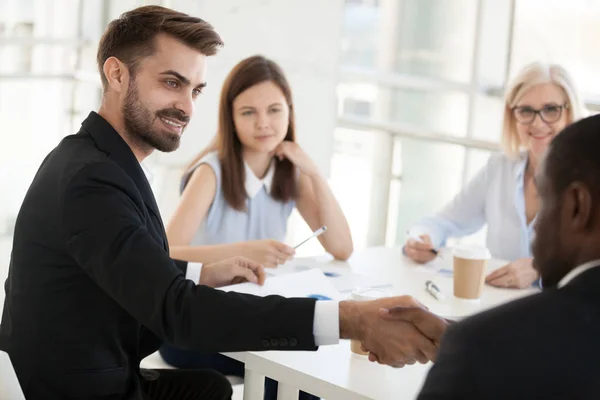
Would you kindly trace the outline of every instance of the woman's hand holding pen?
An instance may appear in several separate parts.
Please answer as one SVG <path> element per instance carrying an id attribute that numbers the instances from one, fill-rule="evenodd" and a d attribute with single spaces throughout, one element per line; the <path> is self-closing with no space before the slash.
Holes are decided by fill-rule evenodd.
<path id="1" fill-rule="evenodd" d="M 259 263 L 268 268 L 274 268 L 284 263 L 293 258 L 295 251 L 293 248 L 276 240 L 267 239 L 265 240 L 256 240 L 243 242 L 239 244 L 240 248 L 239 254 Z"/>
<path id="2" fill-rule="evenodd" d="M 437 252 L 434 248 L 429 235 L 424 234 L 419 236 L 419 240 L 412 238 L 408 238 L 404 248 L 404 251 L 407 257 L 418 263 L 425 263 L 433 260 L 437 256 Z"/>

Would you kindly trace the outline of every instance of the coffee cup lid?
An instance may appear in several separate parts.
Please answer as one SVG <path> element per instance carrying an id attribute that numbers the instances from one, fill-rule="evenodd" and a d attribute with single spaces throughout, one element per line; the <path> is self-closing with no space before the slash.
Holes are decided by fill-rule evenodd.
<path id="1" fill-rule="evenodd" d="M 489 251 L 486 247 L 475 245 L 470 245 L 464 244 L 455 246 L 453 250 L 453 255 L 460 258 L 474 260 L 487 260 L 491 258 L 491 255 Z"/>

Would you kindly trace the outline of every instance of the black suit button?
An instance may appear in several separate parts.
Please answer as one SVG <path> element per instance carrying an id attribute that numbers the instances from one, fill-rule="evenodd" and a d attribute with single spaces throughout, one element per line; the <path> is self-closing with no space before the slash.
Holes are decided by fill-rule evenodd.
<path id="1" fill-rule="evenodd" d="M 293 338 L 290 338 L 289 342 L 289 346 L 292 347 L 296 347 L 298 344 L 298 340 L 296 338 L 292 337 Z"/>
<path id="2" fill-rule="evenodd" d="M 279 347 L 279 341 L 276 339 L 271 339 L 270 343 L 272 347 Z"/>
<path id="3" fill-rule="evenodd" d="M 288 346 L 288 340 L 284 338 L 281 338 L 279 341 L 281 347 L 285 347 Z"/>
<path id="4" fill-rule="evenodd" d="M 270 346 L 270 342 L 267 340 L 263 340 L 262 342 L 262 346 L 265 348 L 269 348 Z"/>

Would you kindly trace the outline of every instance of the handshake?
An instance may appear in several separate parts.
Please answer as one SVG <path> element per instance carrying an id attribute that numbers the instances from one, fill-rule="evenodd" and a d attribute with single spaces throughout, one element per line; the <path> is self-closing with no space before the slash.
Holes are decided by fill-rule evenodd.
<path id="1" fill-rule="evenodd" d="M 359 340 L 364 351 L 369 353 L 369 360 L 397 367 L 414 364 L 415 362 L 426 363 L 434 360 L 443 334 L 449 322 L 429 312 L 425 307 L 410 296 L 400 296 L 368 301 L 342 301 L 339 305 L 339 316 L 340 338 Z M 266 277 L 263 266 L 243 257 L 236 257 L 206 265 L 202 268 L 199 284 L 216 287 L 248 281 L 262 285 Z"/>
<path id="2" fill-rule="evenodd" d="M 339 306 L 340 320 L 340 338 L 359 340 L 363 351 L 369 352 L 369 360 L 398 368 L 418 362 L 423 364 L 434 360 L 443 334 L 448 325 L 448 321 L 431 313 L 413 298 L 409 296 L 400 296 L 380 299 L 366 302 L 342 301 Z"/>

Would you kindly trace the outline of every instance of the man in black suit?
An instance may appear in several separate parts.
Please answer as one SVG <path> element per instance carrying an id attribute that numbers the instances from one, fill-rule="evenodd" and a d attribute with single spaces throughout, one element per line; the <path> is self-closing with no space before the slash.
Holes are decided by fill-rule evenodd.
<path id="1" fill-rule="evenodd" d="M 600 354 L 600 117 L 596 115 L 579 121 L 567 127 L 553 141 L 535 177 L 540 203 L 535 227 L 536 235 L 532 248 L 535 269 L 541 274 L 543 293 L 527 297 L 477 315 L 449 327 L 443 338 L 436 363 L 430 371 L 418 399 L 591 399 L 600 397 L 600 363 L 596 357 Z M 407 317 L 411 311 L 391 310 L 391 319 L 394 315 Z"/>
<path id="2" fill-rule="evenodd" d="M 260 265 L 238 258 L 202 267 L 200 276 L 191 280 L 186 264 L 171 259 L 158 207 L 140 163 L 154 150 L 175 151 L 204 84 L 206 57 L 215 54 L 222 41 L 210 25 L 200 19 L 160 7 L 150 6 L 130 11 L 111 23 L 101 41 L 97 57 L 105 93 L 99 113 L 90 113 L 78 134 L 67 137 L 45 158 L 27 193 L 17 219 L 0 334 L 0 349 L 8 351 L 27 399 L 193 399 L 204 398 L 225 399 L 231 397 L 231 385 L 216 373 L 191 371 L 139 371 L 139 360 L 158 349 L 162 341 L 206 352 L 256 350 L 314 350 L 320 345 L 336 343 L 341 337 L 361 340 L 380 362 L 397 366 L 433 359 L 446 322 L 422 309 L 411 297 L 399 297 L 370 302 L 317 302 L 313 299 L 286 299 L 278 296 L 260 297 L 218 291 L 211 288 L 241 280 L 264 281 L 264 271 Z M 421 322 L 392 321 L 381 318 L 381 310 L 395 306 L 413 307 Z"/>

